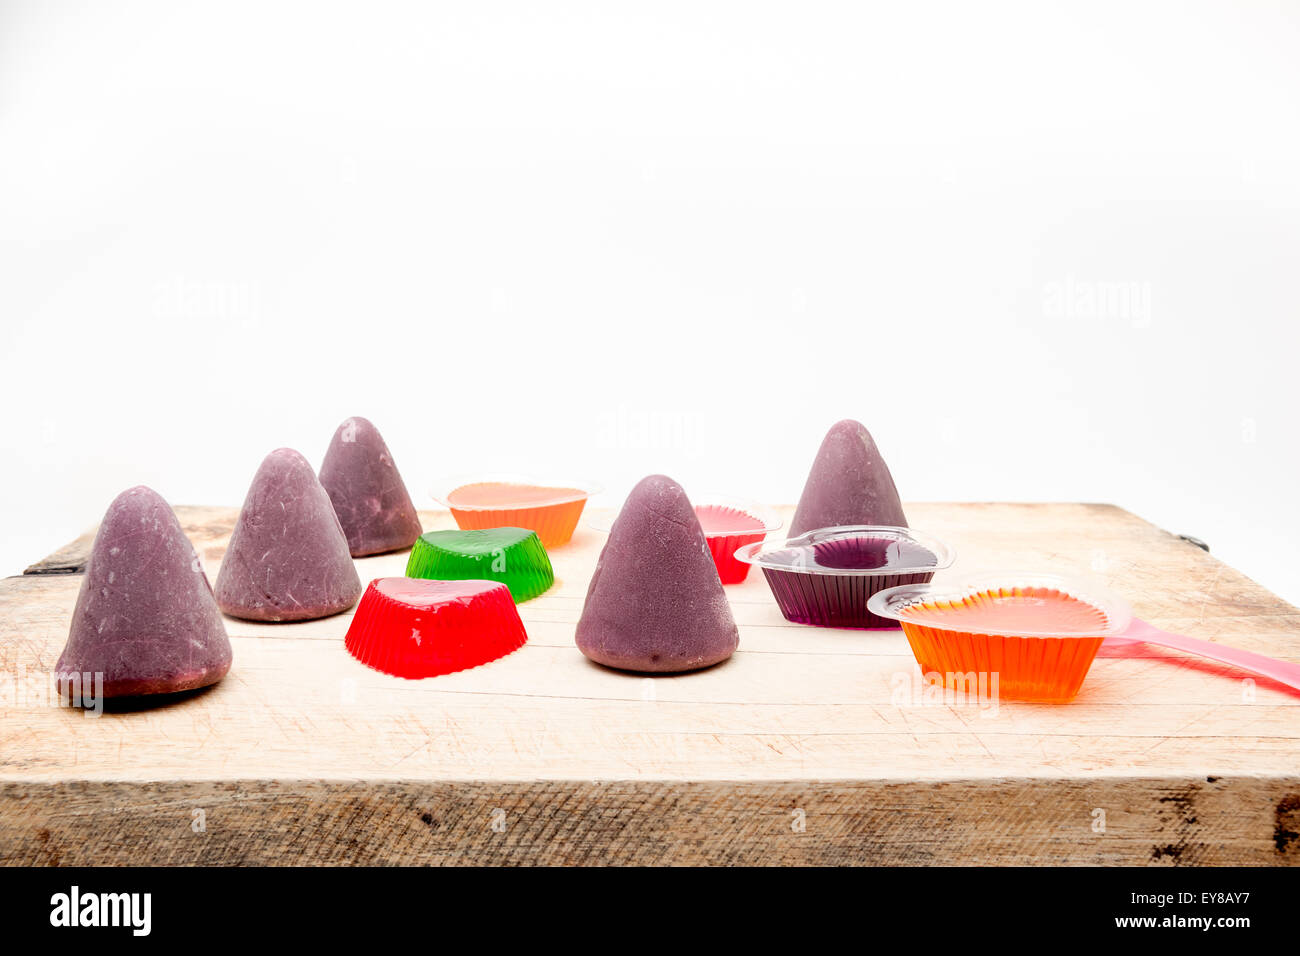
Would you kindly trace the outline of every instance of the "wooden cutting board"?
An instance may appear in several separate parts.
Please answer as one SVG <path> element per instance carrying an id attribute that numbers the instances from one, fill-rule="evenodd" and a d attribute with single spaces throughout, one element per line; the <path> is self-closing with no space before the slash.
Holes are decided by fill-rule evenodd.
<path id="1" fill-rule="evenodd" d="M 62 650 L 90 539 L 87 535 L 0 587 L 0 863 L 17 864 L 455 863 L 982 864 L 1055 863 L 1260 864 L 1300 862 L 1300 695 L 1219 665 L 1145 647 L 1097 660 L 1079 698 L 1072 705 L 953 704 L 926 694 L 902 633 L 817 629 L 784 622 L 760 574 L 728 591 L 741 632 L 740 650 L 728 663 L 695 674 L 647 679 L 592 665 L 575 648 L 572 635 L 604 536 L 581 526 L 572 543 L 552 552 L 558 584 L 520 609 L 530 640 L 519 652 L 482 668 L 416 683 L 388 677 L 355 663 L 342 646 L 350 615 L 301 624 L 260 625 L 228 619 L 235 664 L 222 684 L 179 701 L 94 717 L 47 704 L 47 677 Z M 956 546 L 959 570 L 1001 566 L 1087 571 L 1111 582 L 1155 626 L 1300 661 L 1300 612 L 1195 546 L 1112 506 L 1080 504 L 913 504 L 907 508 L 913 523 Z M 237 513 L 235 509 L 182 506 L 176 512 L 214 578 Z M 401 554 L 358 560 L 362 580 L 403 573 Z M 423 513 L 426 530 L 451 526 L 447 513 Z"/>

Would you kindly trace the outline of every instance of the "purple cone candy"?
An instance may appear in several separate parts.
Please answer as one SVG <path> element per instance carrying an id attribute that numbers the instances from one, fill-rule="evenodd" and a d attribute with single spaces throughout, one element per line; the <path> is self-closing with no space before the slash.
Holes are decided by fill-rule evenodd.
<path id="1" fill-rule="evenodd" d="M 590 659 L 606 666 L 633 671 L 674 673 L 707 667 L 729 658 L 739 644 L 738 631 L 699 521 L 683 489 L 670 478 L 655 474 L 642 480 L 632 491 L 615 522 L 597 564 L 576 633 L 577 647 Z"/>
<path id="2" fill-rule="evenodd" d="M 825 437 L 815 459 L 790 527 L 789 535 L 793 538 L 815 529 L 852 525 L 866 525 L 906 527 L 907 523 L 893 479 L 870 434 L 862 424 L 852 419 L 845 419 L 832 426 Z"/>
<path id="3" fill-rule="evenodd" d="M 320 481 L 331 499 L 353 558 L 409 548 L 423 531 L 412 500 L 382 436 L 371 422 L 361 417 L 352 417 L 343 422 L 335 432 L 320 471 Z"/>
<path id="4" fill-rule="evenodd" d="M 198 556 L 166 501 L 148 487 L 138 486 L 122 493 L 111 503 L 98 530 L 73 613 L 68 640 L 57 664 L 60 685 L 66 695 L 74 673 L 84 687 L 99 674 L 104 698 L 171 693 L 203 687 L 218 682 L 231 667 L 232 651 L 221 615 Z"/>
<path id="5" fill-rule="evenodd" d="M 267 456 L 253 479 L 218 574 L 215 597 L 222 610 L 231 616 L 256 621 L 300 621 L 330 616 L 354 606 L 363 590 L 350 554 L 348 544 L 332 504 L 308 462 L 295 450 L 282 447 Z"/>

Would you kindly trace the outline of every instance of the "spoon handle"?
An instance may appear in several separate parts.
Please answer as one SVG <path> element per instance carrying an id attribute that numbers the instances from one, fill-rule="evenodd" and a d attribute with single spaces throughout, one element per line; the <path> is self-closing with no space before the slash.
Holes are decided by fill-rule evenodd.
<path id="1" fill-rule="evenodd" d="M 1162 631 L 1138 619 L 1134 619 L 1128 629 L 1116 638 L 1115 643 L 1135 641 L 1172 648 L 1241 668 L 1272 679 L 1296 689 L 1300 691 L 1300 664 L 1286 662 L 1251 652 L 1187 636 Z"/>

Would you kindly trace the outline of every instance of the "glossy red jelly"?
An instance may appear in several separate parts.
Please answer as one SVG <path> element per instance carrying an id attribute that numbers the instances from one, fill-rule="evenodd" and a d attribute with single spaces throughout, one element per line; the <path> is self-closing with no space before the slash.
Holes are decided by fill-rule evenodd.
<path id="1" fill-rule="evenodd" d="M 746 579 L 751 565 L 736 559 L 735 554 L 739 548 L 762 540 L 767 532 L 775 526 L 743 508 L 722 504 L 706 504 L 697 504 L 694 509 L 699 520 L 721 581 L 724 585 L 741 583 Z"/>
<path id="2" fill-rule="evenodd" d="M 445 581 L 392 577 L 373 580 L 363 595 L 345 639 L 346 648 L 358 661 L 384 673 L 405 678 L 433 677 L 489 663 L 513 652 L 526 643 L 527 635 L 508 588 L 503 583 L 479 580 Z"/>

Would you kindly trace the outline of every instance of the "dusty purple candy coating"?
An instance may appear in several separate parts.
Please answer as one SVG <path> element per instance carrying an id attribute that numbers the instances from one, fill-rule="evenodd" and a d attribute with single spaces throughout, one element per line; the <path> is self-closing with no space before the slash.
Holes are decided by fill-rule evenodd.
<path id="1" fill-rule="evenodd" d="M 219 681 L 231 667 L 232 651 L 220 612 L 198 556 L 166 501 L 150 488 L 139 486 L 121 493 L 110 505 L 96 535 L 73 615 L 68 640 L 57 666 L 58 673 L 102 674 L 104 697 L 168 693 L 203 687 Z"/>
<path id="2" fill-rule="evenodd" d="M 577 647 L 594 662 L 621 669 L 648 672 L 680 672 L 710 666 L 728 658 L 738 646 L 738 630 L 697 517 L 681 486 L 663 475 L 645 477 L 631 492 L 609 535 L 594 572 L 576 634 Z"/>
<path id="3" fill-rule="evenodd" d="M 410 548 L 423 531 L 413 503 L 385 442 L 376 427 L 364 417 L 352 417 L 343 422 L 336 431 L 325 457 L 320 474 L 320 482 L 330 497 L 347 540 L 351 555 L 357 557 Z"/>
<path id="4" fill-rule="evenodd" d="M 818 528 L 848 525 L 882 525 L 906 527 L 907 523 L 894 481 L 870 434 L 862 424 L 847 418 L 832 426 L 818 451 L 791 524 L 789 535 L 795 537 Z"/>
<path id="5" fill-rule="evenodd" d="M 355 604 L 363 590 L 334 507 L 308 462 L 294 449 L 280 448 L 267 456 L 253 479 L 218 574 L 215 597 L 221 609 L 232 616 L 256 621 L 297 621 L 319 618 L 342 612 Z"/>

